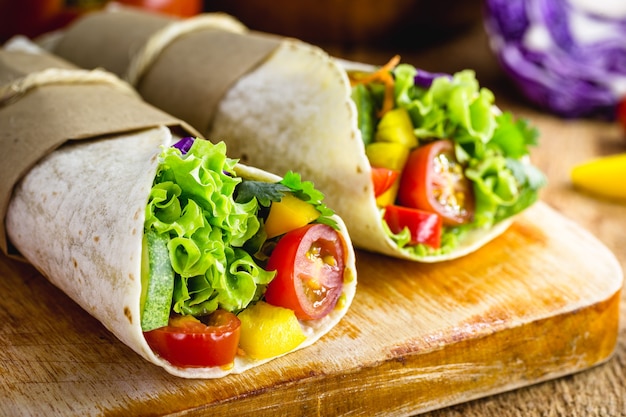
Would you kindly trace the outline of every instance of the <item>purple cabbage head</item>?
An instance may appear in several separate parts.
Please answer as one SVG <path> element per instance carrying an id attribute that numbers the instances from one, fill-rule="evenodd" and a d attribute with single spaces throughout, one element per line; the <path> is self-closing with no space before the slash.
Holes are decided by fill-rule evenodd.
<path id="1" fill-rule="evenodd" d="M 484 16 L 486 30 L 490 40 L 490 44 L 502 67 L 527 99 L 544 109 L 566 118 L 593 117 L 614 118 L 617 103 L 626 96 L 626 2 L 602 2 L 606 0 L 485 0 Z M 622 10 L 608 10 L 612 7 Z"/>

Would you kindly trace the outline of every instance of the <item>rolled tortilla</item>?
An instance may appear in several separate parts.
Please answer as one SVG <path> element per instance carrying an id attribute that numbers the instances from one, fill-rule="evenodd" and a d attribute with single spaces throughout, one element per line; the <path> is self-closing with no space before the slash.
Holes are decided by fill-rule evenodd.
<path id="1" fill-rule="evenodd" d="M 147 360 L 178 376 L 188 378 L 219 378 L 231 373 L 239 373 L 273 359 L 256 360 L 245 356 L 237 356 L 232 367 L 184 368 L 174 366 L 153 352 L 144 338 L 140 321 L 142 239 L 147 201 L 156 173 L 162 146 L 169 146 L 182 135 L 200 135 L 184 123 L 148 105 L 127 91 L 122 92 L 107 81 L 95 80 L 67 63 L 46 55 L 0 50 L 0 77 L 5 95 L 0 107 L 0 137 L 5 151 L 2 156 L 2 189 L 6 204 L 4 215 L 3 250 L 7 255 L 23 257 L 35 266 L 49 281 L 62 290 L 124 343 Z M 354 252 L 343 221 L 335 214 L 334 219 L 345 242 L 346 259 L 342 300 L 328 316 L 318 320 L 300 321 L 306 338 L 295 350 L 311 345 L 335 326 L 346 313 L 355 294 L 356 276 Z M 234 168 L 240 177 L 267 182 L 278 182 L 280 177 L 252 167 L 239 164 Z M 28 76 L 50 75 L 51 68 L 66 71 L 51 82 Z M 18 94 L 8 94 L 26 84 L 31 86 Z M 15 170 L 20 172 L 15 177 L 4 175 Z M 41 82 L 25 81 L 35 78 Z M 56 138 L 50 145 L 49 137 Z"/>
<path id="2" fill-rule="evenodd" d="M 79 21 L 46 43 L 54 52 L 86 68 L 105 67 L 130 80 L 147 101 L 185 120 L 210 137 L 223 139 L 235 157 L 246 163 L 280 174 L 294 167 L 324 193 L 329 203 L 345 221 L 355 246 L 370 251 L 421 262 L 437 262 L 461 257 L 478 249 L 505 231 L 511 223 L 511 218 L 488 228 L 475 229 L 466 234 L 454 250 L 445 254 L 420 255 L 397 244 L 385 229 L 380 208 L 376 205 L 371 178 L 372 171 L 357 124 L 357 111 L 352 98 L 346 63 L 332 58 L 319 48 L 297 40 L 274 37 L 249 31 L 228 16 L 211 14 L 198 17 L 206 24 L 188 32 L 182 29 L 193 21 L 181 21 L 139 12 L 122 10 L 92 14 Z M 158 94 L 159 90 L 164 92 L 181 90 L 189 92 L 184 103 L 173 104 L 165 99 L 172 93 Z M 134 30 L 142 34 L 123 40 L 118 37 Z M 171 34 L 177 31 L 182 34 L 178 37 Z M 232 54 L 245 47 L 241 54 Z M 160 44 L 159 48 L 146 46 Z"/>

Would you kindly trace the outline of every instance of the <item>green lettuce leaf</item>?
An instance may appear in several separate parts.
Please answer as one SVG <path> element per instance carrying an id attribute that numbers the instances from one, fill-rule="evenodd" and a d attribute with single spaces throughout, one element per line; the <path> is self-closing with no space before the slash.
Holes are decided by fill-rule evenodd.
<path id="1" fill-rule="evenodd" d="M 200 315 L 208 314 L 218 308 L 237 311 L 245 307 L 262 293 L 262 287 L 273 278 L 274 273 L 263 270 L 241 247 L 261 229 L 261 224 L 257 216 L 258 204 L 256 198 L 245 202 L 235 202 L 234 197 L 235 188 L 243 181 L 233 173 L 236 161 L 226 157 L 226 147 L 224 143 L 213 144 L 205 140 L 195 140 L 190 150 L 184 155 L 174 147 L 164 148 L 160 156 L 161 161 L 146 209 L 145 228 L 170 235 L 168 246 L 170 261 L 176 274 L 173 308 L 177 313 Z"/>
<path id="2" fill-rule="evenodd" d="M 499 148 L 502 154 L 510 158 L 519 159 L 529 154 L 529 146 L 537 146 L 539 133 L 536 128 L 530 126 L 526 120 L 522 119 L 515 121 L 511 113 L 506 112 L 497 116 L 497 127 L 490 142 L 490 146 Z"/>
<path id="3" fill-rule="evenodd" d="M 494 224 L 498 207 L 503 206 L 510 206 L 514 204 L 519 196 L 518 184 L 515 177 L 506 165 L 506 159 L 500 155 L 493 155 L 482 160 L 472 159 L 470 163 L 470 167 L 465 170 L 465 175 L 473 182 L 474 188 L 475 202 L 474 223 L 479 227 L 488 227 Z"/>

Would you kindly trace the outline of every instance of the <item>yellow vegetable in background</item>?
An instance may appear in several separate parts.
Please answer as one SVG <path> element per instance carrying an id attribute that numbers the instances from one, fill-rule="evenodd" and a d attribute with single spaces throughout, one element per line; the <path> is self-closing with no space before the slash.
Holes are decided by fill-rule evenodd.
<path id="1" fill-rule="evenodd" d="M 321 215 L 314 206 L 290 194 L 285 194 L 280 202 L 273 202 L 267 219 L 265 223 L 265 230 L 268 238 L 275 237 L 303 226 L 317 219 Z"/>
<path id="2" fill-rule="evenodd" d="M 619 154 L 592 160 L 581 164 L 574 167 L 571 172 L 571 179 L 575 187 L 605 197 L 626 199 L 626 154 Z"/>
<path id="3" fill-rule="evenodd" d="M 285 308 L 271 305 L 261 301 L 242 311 L 238 316 L 241 322 L 239 347 L 249 356 L 256 359 L 265 359 L 286 353 L 294 349 L 306 339 L 301 327 L 293 311 Z"/>

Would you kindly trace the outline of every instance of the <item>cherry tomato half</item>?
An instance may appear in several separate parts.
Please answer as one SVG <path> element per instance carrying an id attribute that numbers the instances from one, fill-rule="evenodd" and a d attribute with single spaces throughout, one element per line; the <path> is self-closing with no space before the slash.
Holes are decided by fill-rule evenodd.
<path id="1" fill-rule="evenodd" d="M 266 301 L 270 304 L 287 308 L 293 310 L 299 319 L 318 319 L 325 316 L 334 308 L 343 289 L 344 255 L 344 242 L 340 234 L 328 225 L 320 224 L 310 224 L 286 233 L 277 244 L 268 260 L 267 269 L 277 271 L 275 278 L 268 285 L 265 295 Z"/>
<path id="2" fill-rule="evenodd" d="M 172 315 L 168 326 L 145 332 L 144 336 L 149 345 L 155 352 L 173 365 L 181 367 L 202 367 L 223 366 L 231 364 L 234 360 L 239 344 L 241 321 L 232 313 L 219 309 L 208 316 L 205 323 L 191 316 Z"/>
<path id="3" fill-rule="evenodd" d="M 390 229 L 394 233 L 399 233 L 407 226 L 411 234 L 411 239 L 408 245 L 414 245 L 422 243 L 430 246 L 434 248 L 439 248 L 441 244 L 442 224 L 442 219 L 439 215 L 421 210 L 394 205 L 390 205 L 385 208 L 384 218 Z"/>
<path id="4" fill-rule="evenodd" d="M 464 176 L 462 167 L 457 161 L 454 155 L 454 143 L 449 140 L 437 140 L 426 145 L 418 147 L 411 152 L 401 176 L 398 198 L 398 203 L 403 206 L 419 209 L 440 215 L 445 225 L 458 225 L 471 221 L 474 209 L 474 196 L 471 182 Z"/>
<path id="5" fill-rule="evenodd" d="M 391 187 L 399 176 L 399 171 L 390 169 L 378 167 L 372 167 L 372 180 L 374 188 L 374 196 L 377 197 L 381 195 Z"/>

